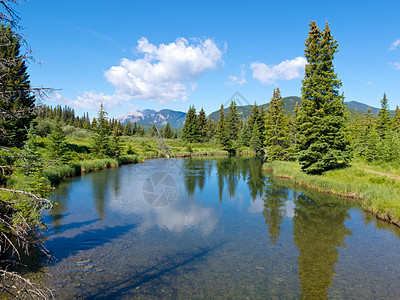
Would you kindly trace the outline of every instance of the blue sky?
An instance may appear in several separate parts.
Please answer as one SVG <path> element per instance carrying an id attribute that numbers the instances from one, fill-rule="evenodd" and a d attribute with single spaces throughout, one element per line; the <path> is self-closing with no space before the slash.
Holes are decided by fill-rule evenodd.
<path id="1" fill-rule="evenodd" d="M 134 109 L 157 109 L 168 108 L 184 111 L 191 105 L 210 113 L 216 110 L 238 90 L 251 103 L 263 104 L 270 101 L 274 88 L 279 87 L 283 96 L 301 96 L 301 79 L 304 74 L 304 43 L 308 33 L 310 20 L 315 20 L 321 29 L 329 22 L 332 33 L 340 45 L 334 61 L 338 76 L 342 81 L 345 101 L 359 101 L 378 108 L 385 91 L 392 110 L 400 103 L 400 1 L 284 1 L 156 1 L 32 0 L 18 5 L 23 31 L 36 59 L 46 62 L 42 64 L 29 63 L 29 72 L 32 85 L 58 89 L 54 97 L 46 101 L 50 105 L 70 105 L 80 114 L 87 111 L 94 117 L 102 101 L 111 118 Z"/>

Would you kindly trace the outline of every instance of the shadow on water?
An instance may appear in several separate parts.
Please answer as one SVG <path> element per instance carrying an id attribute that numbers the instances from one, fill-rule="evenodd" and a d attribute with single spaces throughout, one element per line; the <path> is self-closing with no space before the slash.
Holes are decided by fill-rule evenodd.
<path id="1" fill-rule="evenodd" d="M 88 220 L 80 222 L 72 222 L 68 224 L 63 224 L 61 228 L 56 229 L 58 228 L 51 229 L 45 232 L 46 235 L 49 236 L 53 234 L 61 234 L 67 231 L 68 230 L 74 229 L 78 229 L 84 226 L 90 225 L 95 223 L 99 220 L 97 219 L 91 219 L 93 220 Z"/>
<path id="2" fill-rule="evenodd" d="M 89 250 L 99 246 L 103 245 L 116 239 L 122 236 L 135 227 L 135 225 L 131 224 L 127 225 L 95 229 L 96 230 L 85 231 L 70 238 L 64 237 L 60 237 L 49 240 L 45 242 L 45 246 L 49 249 L 56 250 L 55 258 L 60 260 L 69 256 L 75 254 L 80 251 Z"/>
<path id="3" fill-rule="evenodd" d="M 212 247 L 202 248 L 197 251 L 198 252 L 177 253 L 170 255 L 162 261 L 140 273 L 134 274 L 127 279 L 119 282 L 108 287 L 98 291 L 97 293 L 90 296 L 86 299 L 99 299 L 103 298 L 112 299 L 123 294 L 124 293 L 135 290 L 139 287 L 149 284 L 151 285 L 155 280 L 154 287 L 154 291 L 151 295 L 149 294 L 143 295 L 143 291 L 140 291 L 140 296 L 153 297 L 158 297 L 161 295 L 156 291 L 156 287 L 160 284 L 164 275 L 171 273 L 180 268 L 186 267 L 190 269 L 190 264 L 204 259 L 213 251 L 222 246 L 225 242 L 222 242 Z M 167 286 L 174 291 L 172 297 L 173 299 L 177 294 L 177 289 L 170 285 Z"/>

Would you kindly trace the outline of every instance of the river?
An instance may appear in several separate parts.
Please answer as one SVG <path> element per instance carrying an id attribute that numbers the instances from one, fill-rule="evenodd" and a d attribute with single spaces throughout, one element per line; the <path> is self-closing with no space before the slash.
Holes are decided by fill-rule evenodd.
<path id="1" fill-rule="evenodd" d="M 222 158 L 156 159 L 144 163 L 91 173 L 60 183 L 52 197 L 58 204 L 44 217 L 49 229 L 44 233 L 45 245 L 54 258 L 50 263 L 39 256 L 31 258 L 30 264 L 32 271 L 27 276 L 52 288 L 56 299 L 130 299 L 134 298 L 209 299 L 297 299 L 302 298 L 323 299 L 327 298 L 400 299 L 400 230 L 392 225 L 377 220 L 353 203 L 343 199 L 303 189 L 290 183 L 270 177 L 261 171 L 262 161 L 253 157 L 226 157 Z"/>

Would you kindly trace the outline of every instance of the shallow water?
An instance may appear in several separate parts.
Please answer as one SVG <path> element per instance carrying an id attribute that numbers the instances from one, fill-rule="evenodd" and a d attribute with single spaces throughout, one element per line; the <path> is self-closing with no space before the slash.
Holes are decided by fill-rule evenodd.
<path id="1" fill-rule="evenodd" d="M 45 218 L 48 228 L 45 245 L 57 260 L 40 268 L 46 275 L 37 271 L 29 275 L 34 281 L 40 281 L 53 289 L 56 299 L 116 298 L 120 299 L 145 298 L 202 298 L 206 299 L 227 298 L 251 299 L 346 298 L 400 298 L 400 230 L 392 225 L 381 222 L 346 200 L 300 189 L 289 182 L 266 177 L 262 173 L 260 160 L 248 157 L 230 157 L 215 159 L 204 158 L 182 159 L 155 159 L 142 164 L 130 165 L 89 174 L 60 184 L 53 198 L 59 203 Z M 43 261 L 35 263 L 43 266 Z"/>

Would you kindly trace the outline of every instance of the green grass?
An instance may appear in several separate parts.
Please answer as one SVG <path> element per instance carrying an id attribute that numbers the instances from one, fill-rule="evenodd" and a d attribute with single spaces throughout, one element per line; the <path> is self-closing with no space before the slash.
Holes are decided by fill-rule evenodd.
<path id="1" fill-rule="evenodd" d="M 301 171 L 299 164 L 292 162 L 283 162 L 278 161 L 270 163 L 263 164 L 263 169 L 272 173 L 277 177 L 290 179 L 297 184 L 311 188 L 321 192 L 330 193 L 349 198 L 357 199 L 365 210 L 375 213 L 378 217 L 392 222 L 400 226 L 400 180 L 396 179 L 392 179 L 382 175 L 370 173 L 363 170 L 366 169 L 377 168 L 377 166 L 371 166 L 361 162 L 357 162 L 351 166 L 326 172 L 322 175 L 308 175 Z M 379 170 L 388 172 L 390 169 L 384 166 Z M 391 173 L 393 176 L 397 173 Z"/>

